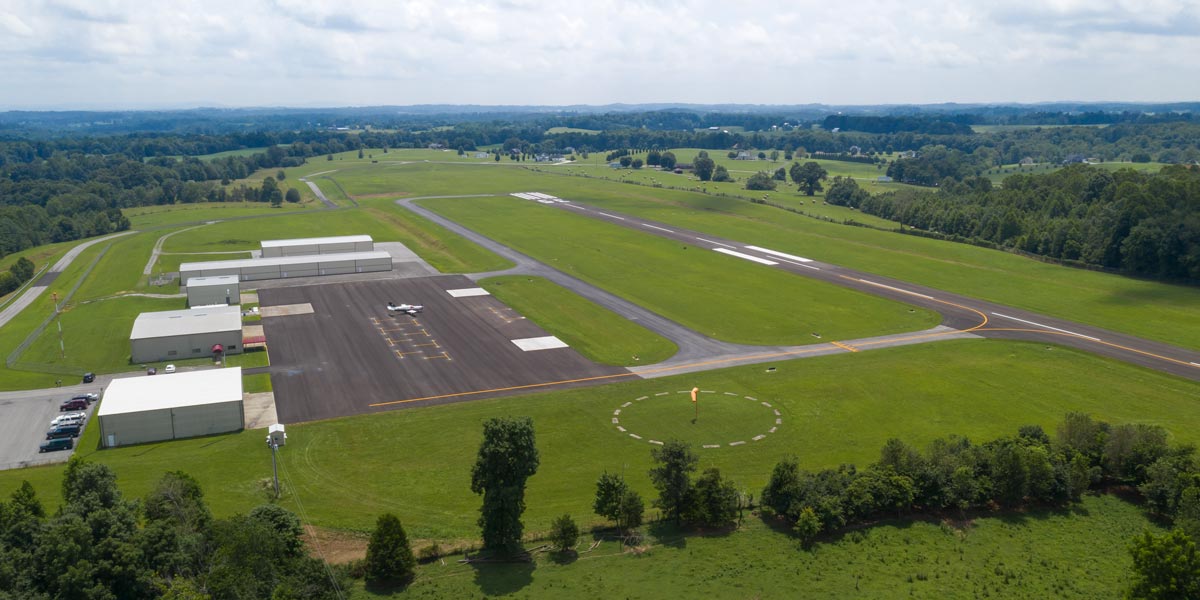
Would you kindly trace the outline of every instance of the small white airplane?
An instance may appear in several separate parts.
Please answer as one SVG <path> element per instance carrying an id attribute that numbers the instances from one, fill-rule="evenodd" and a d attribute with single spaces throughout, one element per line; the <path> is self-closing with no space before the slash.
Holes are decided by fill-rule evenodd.
<path id="1" fill-rule="evenodd" d="M 415 305 L 402 303 L 400 304 L 396 304 L 390 301 L 387 306 L 389 313 L 394 313 L 398 312 L 410 315 L 415 315 L 423 310 L 423 305 Z"/>

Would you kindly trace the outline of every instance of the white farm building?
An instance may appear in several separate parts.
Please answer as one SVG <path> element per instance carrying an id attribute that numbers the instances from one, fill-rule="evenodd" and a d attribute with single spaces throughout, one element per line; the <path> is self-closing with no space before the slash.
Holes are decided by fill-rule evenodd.
<path id="1" fill-rule="evenodd" d="M 97 412 L 103 446 L 111 447 L 232 432 L 243 429 L 245 423 L 242 392 L 242 369 L 235 367 L 152 376 L 113 379 L 108 387 Z"/>

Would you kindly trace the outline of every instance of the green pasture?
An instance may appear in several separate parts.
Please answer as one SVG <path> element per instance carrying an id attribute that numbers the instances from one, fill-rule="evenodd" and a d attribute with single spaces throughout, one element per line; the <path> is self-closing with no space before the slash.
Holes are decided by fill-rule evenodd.
<path id="1" fill-rule="evenodd" d="M 73 303 L 60 316 L 65 357 L 60 355 L 57 327 L 54 323 L 31 345 L 21 358 L 21 363 L 48 365 L 81 372 L 90 371 L 101 373 L 117 372 L 130 370 L 130 349 L 129 336 L 138 313 L 186 308 L 184 299 L 159 299 L 129 296 L 85 303 Z"/>
<path id="2" fill-rule="evenodd" d="M 272 216 L 315 208 L 312 204 L 298 203 L 300 204 L 285 203 L 279 208 L 271 208 L 269 203 L 249 202 L 230 202 L 226 203 L 205 203 L 166 205 L 149 207 L 126 208 L 121 211 L 129 218 L 133 229 L 146 229 L 171 225 L 256 216 Z"/>
<path id="3" fill-rule="evenodd" d="M 1062 169 L 1064 165 L 1056 163 L 1040 163 L 1031 165 L 1009 164 L 998 167 L 994 167 L 984 172 L 984 176 L 999 184 L 1005 178 L 1015 174 L 1038 175 L 1050 173 Z M 1168 164 L 1164 163 L 1153 162 L 1143 163 L 1121 162 L 1103 162 L 1089 165 L 1095 168 L 1111 171 L 1126 169 L 1148 173 L 1156 173 Z"/>
<path id="4" fill-rule="evenodd" d="M 626 366 L 657 363 L 670 358 L 679 348 L 669 340 L 550 281 L 539 277 L 515 276 L 490 277 L 480 281 L 481 285 L 500 300 L 568 344 L 574 349 L 593 361 L 603 364 Z"/>
<path id="5" fill-rule="evenodd" d="M 470 475 L 484 420 L 505 414 L 532 417 L 542 460 L 538 474 L 529 480 L 525 521 L 528 532 L 546 531 L 552 518 L 569 512 L 586 527 L 602 522 L 590 512 L 595 480 L 604 471 L 620 471 L 646 499 L 653 496 L 648 476 L 650 445 L 617 431 L 611 421 L 613 411 L 638 397 L 692 388 L 737 393 L 769 402 L 782 413 L 782 426 L 766 439 L 736 447 L 700 450 L 701 468 L 718 467 L 741 488 L 758 496 L 776 461 L 793 453 L 807 469 L 873 462 L 886 439 L 896 436 L 922 448 L 935 438 L 957 433 L 979 442 L 1014 433 L 1023 424 L 1037 424 L 1051 432 L 1067 411 L 1083 411 L 1106 421 L 1161 424 L 1169 430 L 1171 443 L 1200 442 L 1200 384 L 1063 348 L 1037 344 L 983 340 L 959 340 L 781 362 L 773 374 L 756 365 L 650 380 L 630 379 L 612 385 L 394 411 L 289 426 L 289 443 L 280 453 L 285 507 L 304 511 L 312 525 L 367 532 L 380 512 L 395 512 L 415 539 L 449 541 L 476 539 L 479 498 L 470 492 Z M 98 429 L 93 423 L 82 437 L 77 454 L 112 466 L 126 494 L 142 497 L 165 471 L 182 470 L 198 478 L 217 517 L 243 512 L 265 500 L 264 484 L 271 476 L 271 460 L 259 430 L 98 451 Z M 62 465 L 0 472 L 0 498 L 29 479 L 51 513 L 58 506 Z M 663 411 L 661 431 L 648 422 L 643 436 L 658 435 L 693 418 L 691 402 L 681 393 L 676 400 L 678 414 Z M 759 423 L 762 408 L 746 401 L 742 411 L 726 417 Z"/>
<path id="6" fill-rule="evenodd" d="M 938 324 L 939 317 L 935 313 L 758 265 L 696 246 L 690 246 L 513 197 L 487 198 L 425 200 L 422 204 L 491 238 L 709 336 L 727 341 L 749 344 L 804 344 L 833 339 L 849 339 L 924 329 Z"/>
<path id="7" fill-rule="evenodd" d="M 362 590 L 368 597 L 466 598 L 479 596 L 637 598 L 843 598 L 1012 599 L 1041 598 L 1079 599 L 1120 598 L 1133 563 L 1125 549 L 1131 538 L 1146 529 L 1157 530 L 1138 507 L 1112 496 L 1087 496 L 1078 507 L 1063 511 L 1033 510 L 1017 515 L 979 515 L 967 524 L 945 524 L 932 519 L 883 522 L 867 529 L 821 542 L 811 550 L 803 551 L 787 532 L 750 514 L 736 532 L 684 537 L 666 528 L 653 528 L 641 552 L 631 552 L 612 539 L 587 552 L 593 537 L 584 533 L 577 556 L 564 559 L 551 553 L 541 554 L 533 564 L 463 565 L 451 560 L 419 566 L 415 582 L 402 594 Z"/>
<path id="8" fill-rule="evenodd" d="M 150 289 L 148 278 L 142 273 L 152 254 L 153 248 L 160 237 L 171 232 L 171 228 L 140 232 L 114 239 L 112 247 L 96 265 L 94 269 L 80 287 L 74 299 L 76 302 L 134 292 L 148 292 L 161 293 L 165 291 L 160 288 Z M 171 288 L 172 293 L 178 290 Z"/>
<path id="9" fill-rule="evenodd" d="M 547 129 L 545 133 L 550 135 L 557 134 L 570 133 L 593 134 L 601 133 L 601 130 L 578 128 L 560 126 L 558 127 L 552 127 Z"/>

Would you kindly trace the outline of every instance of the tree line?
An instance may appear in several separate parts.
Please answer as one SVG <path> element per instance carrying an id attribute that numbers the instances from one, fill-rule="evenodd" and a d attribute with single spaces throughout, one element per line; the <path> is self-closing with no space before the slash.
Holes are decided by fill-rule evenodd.
<path id="1" fill-rule="evenodd" d="M 953 239 L 1013 249 L 1070 262 L 1119 270 L 1130 274 L 1168 280 L 1200 281 L 1200 166 L 1171 165 L 1154 174 L 1126 169 L 1110 171 L 1086 165 L 1073 165 L 1044 175 L 1018 174 L 1008 176 L 997 190 L 986 178 L 968 177 L 962 182 L 946 179 L 937 192 L 891 192 L 870 196 L 850 178 L 835 178 L 825 200 L 831 203 L 852 206 L 868 213 Z"/>

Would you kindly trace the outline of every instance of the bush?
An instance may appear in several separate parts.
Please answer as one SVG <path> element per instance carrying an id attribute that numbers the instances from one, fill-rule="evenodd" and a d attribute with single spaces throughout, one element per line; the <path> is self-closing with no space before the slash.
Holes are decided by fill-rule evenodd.
<path id="1" fill-rule="evenodd" d="M 408 542 L 406 534 L 398 518 L 391 514 L 383 514 L 378 518 L 376 526 L 369 542 L 366 557 L 365 579 L 369 582 L 406 582 L 412 578 L 416 562 Z"/>
<path id="2" fill-rule="evenodd" d="M 578 543 L 579 533 L 578 527 L 569 514 L 564 514 L 552 523 L 550 538 L 551 542 L 561 551 L 565 552 L 571 549 Z"/>

